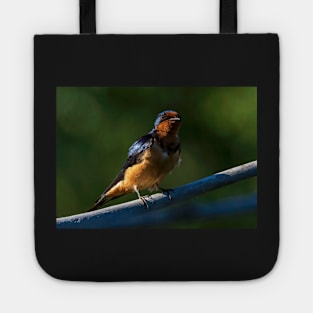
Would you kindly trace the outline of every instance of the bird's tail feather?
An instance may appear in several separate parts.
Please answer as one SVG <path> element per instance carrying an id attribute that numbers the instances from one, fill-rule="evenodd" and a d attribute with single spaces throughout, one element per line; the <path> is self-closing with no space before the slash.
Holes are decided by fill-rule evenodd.
<path id="1" fill-rule="evenodd" d="M 99 209 L 106 203 L 113 199 L 113 197 L 108 197 L 104 194 L 103 194 L 95 201 L 94 205 L 86 212 L 89 212 Z"/>

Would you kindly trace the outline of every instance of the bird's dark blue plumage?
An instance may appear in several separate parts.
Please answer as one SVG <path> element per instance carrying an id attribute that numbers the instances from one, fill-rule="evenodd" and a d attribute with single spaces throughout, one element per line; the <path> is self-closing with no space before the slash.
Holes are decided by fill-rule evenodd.
<path id="1" fill-rule="evenodd" d="M 143 152 L 148 149 L 153 145 L 154 139 L 152 133 L 153 132 L 151 132 L 146 135 L 140 138 L 134 142 L 131 146 L 128 151 L 128 156 L 127 161 L 124 166 L 124 169 L 133 165 L 139 162 L 141 158 Z"/>

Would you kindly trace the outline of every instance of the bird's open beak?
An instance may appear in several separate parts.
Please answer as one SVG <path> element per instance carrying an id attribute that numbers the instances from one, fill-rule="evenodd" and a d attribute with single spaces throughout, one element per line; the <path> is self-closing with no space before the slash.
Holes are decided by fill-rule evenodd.
<path id="1" fill-rule="evenodd" d="M 176 118 L 171 118 L 168 120 L 173 121 L 178 121 L 182 120 L 178 117 L 174 117 Z"/>

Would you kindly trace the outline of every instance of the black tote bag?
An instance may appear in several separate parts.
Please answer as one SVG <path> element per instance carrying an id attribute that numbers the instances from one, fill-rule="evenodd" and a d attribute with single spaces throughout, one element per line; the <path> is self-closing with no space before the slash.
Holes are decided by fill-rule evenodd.
<path id="1" fill-rule="evenodd" d="M 237 4 L 235 0 L 220 0 L 220 34 L 142 35 L 96 35 L 95 0 L 80 0 L 80 35 L 36 35 L 34 39 L 34 69 L 35 89 L 34 93 L 35 185 L 35 245 L 38 261 L 45 271 L 58 279 L 99 281 L 156 280 L 242 280 L 258 278 L 269 272 L 274 265 L 277 257 L 279 241 L 279 191 L 278 187 L 279 149 L 279 43 L 277 34 L 237 34 Z M 145 189 L 159 189 L 150 193 Z"/>

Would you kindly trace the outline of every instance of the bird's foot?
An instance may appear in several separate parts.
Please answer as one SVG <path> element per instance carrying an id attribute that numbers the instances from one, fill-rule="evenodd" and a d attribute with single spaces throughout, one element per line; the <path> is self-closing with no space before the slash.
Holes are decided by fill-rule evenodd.
<path id="1" fill-rule="evenodd" d="M 140 196 L 140 201 L 141 199 L 144 205 L 145 205 L 148 210 L 149 208 L 149 206 L 147 201 L 144 196 Z"/>
<path id="2" fill-rule="evenodd" d="M 149 208 L 149 206 L 147 202 L 147 201 L 144 196 L 141 196 L 137 187 L 138 186 L 134 186 L 134 190 L 137 194 L 138 197 L 143 203 L 146 207 L 147 208 Z"/>
<path id="3" fill-rule="evenodd" d="M 171 189 L 165 189 L 159 186 L 158 188 L 162 191 L 162 193 L 166 195 L 170 201 L 171 199 L 172 201 L 172 197 L 170 193 L 171 192 L 174 190 L 170 188 Z"/>

